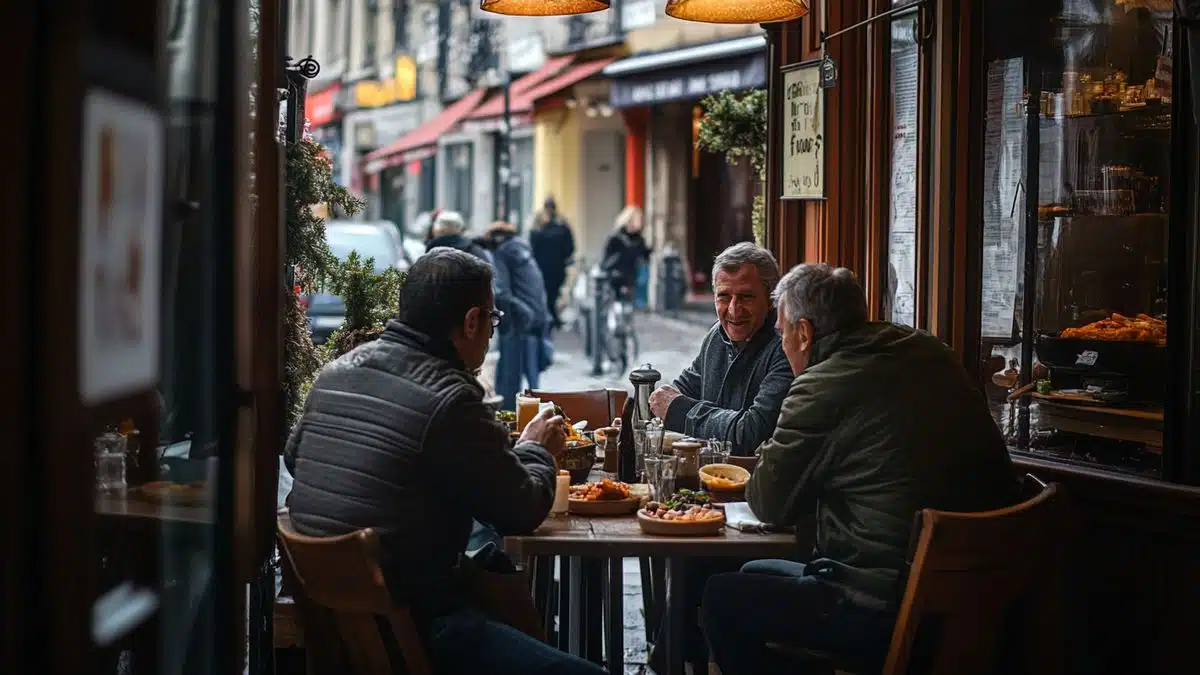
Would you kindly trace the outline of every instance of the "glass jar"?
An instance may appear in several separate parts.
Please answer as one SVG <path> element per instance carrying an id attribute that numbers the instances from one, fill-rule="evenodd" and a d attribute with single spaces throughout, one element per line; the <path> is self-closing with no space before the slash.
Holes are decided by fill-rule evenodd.
<path id="1" fill-rule="evenodd" d="M 108 432 L 98 436 L 94 443 L 94 455 L 96 484 L 98 492 L 120 491 L 126 488 L 125 462 L 126 438 L 118 433 Z"/>
<path id="2" fill-rule="evenodd" d="M 702 442 L 694 440 L 683 440 L 675 443 L 673 447 L 674 453 L 679 459 L 675 483 L 677 489 L 683 489 L 700 490 L 699 474 L 700 462 L 700 452 L 704 446 Z"/>

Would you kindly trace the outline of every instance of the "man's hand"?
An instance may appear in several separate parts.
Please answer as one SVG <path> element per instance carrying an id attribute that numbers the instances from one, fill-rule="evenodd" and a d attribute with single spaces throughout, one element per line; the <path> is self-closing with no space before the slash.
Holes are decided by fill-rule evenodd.
<path id="1" fill-rule="evenodd" d="M 649 404 L 650 403 L 651 412 L 660 420 L 665 420 L 669 409 L 673 401 L 682 394 L 672 386 L 667 385 L 660 388 L 651 393 Z"/>
<path id="2" fill-rule="evenodd" d="M 534 442 L 543 446 L 552 456 L 557 457 L 563 454 L 565 441 L 565 433 L 562 416 L 555 415 L 552 408 L 547 408 L 543 410 L 528 423 L 518 440 L 518 444 L 522 442 Z"/>

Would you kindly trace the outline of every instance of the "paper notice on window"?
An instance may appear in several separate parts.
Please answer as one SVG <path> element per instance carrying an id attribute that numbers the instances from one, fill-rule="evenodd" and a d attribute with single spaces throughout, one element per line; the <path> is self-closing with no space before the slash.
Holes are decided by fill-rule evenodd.
<path id="1" fill-rule="evenodd" d="M 1023 183 L 1025 156 L 1025 116 L 1023 102 L 1023 64 L 1021 59 L 1009 59 L 989 63 L 987 76 L 984 151 L 984 199 L 982 269 L 981 333 L 984 338 L 1010 339 L 1014 337 L 1015 322 L 1019 312 L 1023 258 L 1025 194 Z"/>
<path id="2" fill-rule="evenodd" d="M 813 62 L 783 72 L 783 141 L 781 145 L 783 174 L 781 197 L 785 199 L 824 199 L 824 100 L 825 90 L 821 88 L 819 62 Z"/>
<path id="3" fill-rule="evenodd" d="M 886 318 L 894 323 L 911 326 L 916 326 L 915 306 L 917 269 L 917 176 L 918 112 L 918 67 L 919 49 L 916 43 L 914 30 L 915 18 L 892 22 L 892 90 L 894 117 L 892 147 L 890 227 L 888 246 L 888 301 Z"/>

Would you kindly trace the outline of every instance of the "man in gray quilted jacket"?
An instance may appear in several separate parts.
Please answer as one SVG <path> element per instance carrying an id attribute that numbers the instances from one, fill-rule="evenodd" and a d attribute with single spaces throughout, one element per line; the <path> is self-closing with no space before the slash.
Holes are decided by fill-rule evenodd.
<path id="1" fill-rule="evenodd" d="M 492 335 L 504 315 L 493 306 L 492 267 L 475 256 L 450 248 L 435 248 L 416 260 L 400 292 L 398 316 L 377 339 L 356 348 L 325 367 L 312 388 L 302 416 L 288 441 L 284 459 L 296 479 L 288 502 L 295 529 L 309 536 L 335 536 L 370 527 L 377 531 L 381 542 L 381 569 L 396 601 L 411 607 L 436 673 L 464 673 L 593 675 L 604 672 L 598 666 L 559 651 L 474 609 L 459 563 L 475 520 L 505 535 L 533 532 L 547 516 L 555 495 L 555 455 L 563 451 L 562 419 L 545 412 L 528 425 L 515 446 L 510 448 L 506 427 L 496 420 L 473 373 L 482 365 Z"/>

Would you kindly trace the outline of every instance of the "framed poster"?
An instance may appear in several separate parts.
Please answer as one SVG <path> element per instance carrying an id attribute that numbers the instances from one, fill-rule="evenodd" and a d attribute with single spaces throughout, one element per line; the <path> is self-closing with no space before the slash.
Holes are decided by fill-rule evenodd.
<path id="1" fill-rule="evenodd" d="M 161 114 L 148 104 L 98 88 L 89 89 L 83 102 L 82 167 L 79 274 L 79 393 L 84 405 L 93 405 L 155 387 L 159 376 L 160 344 L 160 285 L 164 134 Z"/>
<path id="2" fill-rule="evenodd" d="M 825 108 L 824 101 L 825 91 L 821 85 L 821 62 L 817 60 L 793 65 L 782 70 L 782 122 L 780 129 L 784 136 L 780 145 L 782 153 L 782 199 L 824 199 L 825 146 L 824 141 Z"/>

